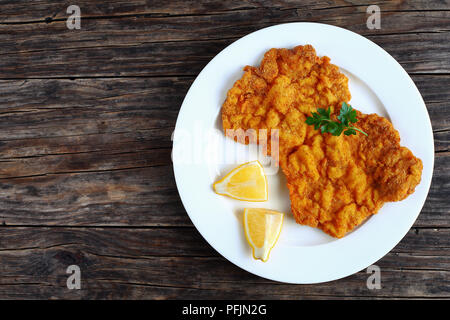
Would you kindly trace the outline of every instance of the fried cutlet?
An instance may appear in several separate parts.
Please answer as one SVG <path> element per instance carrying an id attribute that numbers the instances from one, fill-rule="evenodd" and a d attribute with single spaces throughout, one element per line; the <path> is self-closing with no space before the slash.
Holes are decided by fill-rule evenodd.
<path id="1" fill-rule="evenodd" d="M 382 207 L 384 202 L 402 200 L 412 193 L 421 178 L 422 162 L 405 147 L 401 147 L 399 134 L 388 120 L 375 114 L 367 115 L 357 111 L 358 122 L 353 125 L 368 133 L 367 137 L 361 134 L 350 136 L 333 136 L 328 133 L 321 133 L 305 123 L 306 118 L 319 108 L 331 108 L 331 112 L 334 117 L 339 113 L 341 104 L 349 101 L 351 97 L 348 87 L 348 78 L 326 57 L 318 57 L 310 44 L 289 49 L 272 49 L 266 52 L 259 67 L 246 66 L 244 74 L 229 91 L 222 108 L 222 120 L 224 129 L 228 135 L 229 129 L 238 130 L 254 129 L 256 133 L 262 129 L 279 129 L 279 150 L 278 159 L 282 170 L 286 177 L 290 194 L 291 208 L 297 223 L 319 228 L 332 236 L 340 238 Z M 243 142 L 257 142 L 251 139 Z"/>

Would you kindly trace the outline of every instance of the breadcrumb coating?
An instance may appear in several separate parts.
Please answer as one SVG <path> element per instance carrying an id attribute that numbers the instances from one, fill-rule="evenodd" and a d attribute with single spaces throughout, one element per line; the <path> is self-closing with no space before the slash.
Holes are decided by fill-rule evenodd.
<path id="1" fill-rule="evenodd" d="M 334 237 L 342 237 L 380 209 L 385 202 L 402 200 L 412 193 L 421 180 L 422 166 L 421 160 L 415 157 L 409 149 L 400 146 L 399 134 L 388 120 L 375 114 L 368 115 L 357 111 L 358 122 L 353 125 L 369 135 L 360 134 L 349 136 L 333 136 L 328 133 L 321 133 L 305 123 L 306 118 L 319 108 L 331 108 L 331 117 L 335 119 L 343 102 L 348 102 L 351 97 L 348 87 L 348 79 L 326 56 L 318 57 L 313 47 L 308 45 L 288 49 L 272 49 L 266 52 L 259 67 L 245 66 L 244 74 L 228 92 L 227 98 L 222 107 L 222 120 L 225 133 L 239 142 L 246 143 L 257 142 L 256 137 L 240 140 L 236 135 L 232 136 L 229 130 L 267 129 L 269 134 L 271 129 L 279 129 L 279 161 L 282 171 L 286 175 L 290 196 L 292 212 L 297 223 L 319 228 Z M 270 153 L 270 138 L 265 146 Z"/>

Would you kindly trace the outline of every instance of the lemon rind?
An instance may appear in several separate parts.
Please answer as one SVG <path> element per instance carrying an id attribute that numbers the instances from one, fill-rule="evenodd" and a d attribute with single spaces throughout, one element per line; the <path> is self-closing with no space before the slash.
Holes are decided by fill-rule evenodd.
<path id="1" fill-rule="evenodd" d="M 252 255 L 255 260 L 259 260 L 263 262 L 267 262 L 270 256 L 270 254 L 272 250 L 278 241 L 279 238 L 281 233 L 282 226 L 284 222 L 284 213 L 272 210 L 267 209 L 267 211 L 273 212 L 278 214 L 281 215 L 281 222 L 277 230 L 277 235 L 270 248 L 268 249 L 266 258 L 264 259 L 265 258 L 256 257 L 255 251 L 260 248 L 255 248 L 255 246 L 251 240 L 250 239 L 247 221 L 247 213 L 249 208 L 245 208 L 247 209 L 244 209 L 243 220 L 245 235 L 247 242 L 250 246 L 252 249 Z M 262 246 L 265 247 L 266 243 Z"/>

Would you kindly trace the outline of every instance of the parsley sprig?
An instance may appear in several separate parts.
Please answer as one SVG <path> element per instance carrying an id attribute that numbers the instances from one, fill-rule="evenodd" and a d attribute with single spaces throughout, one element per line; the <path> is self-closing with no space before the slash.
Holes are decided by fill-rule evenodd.
<path id="1" fill-rule="evenodd" d="M 328 109 L 318 108 L 316 112 L 312 113 L 312 115 L 305 120 L 308 125 L 313 125 L 316 130 L 320 129 L 322 133 L 326 132 L 330 133 L 334 136 L 339 136 L 343 131 L 346 136 L 352 135 L 356 135 L 356 131 L 357 131 L 367 136 L 367 133 L 351 125 L 352 123 L 356 123 L 358 121 L 356 117 L 356 111 L 349 105 L 345 102 L 343 102 L 340 112 L 336 119 L 340 121 L 335 121 L 331 120 L 330 115 L 330 106 Z"/>

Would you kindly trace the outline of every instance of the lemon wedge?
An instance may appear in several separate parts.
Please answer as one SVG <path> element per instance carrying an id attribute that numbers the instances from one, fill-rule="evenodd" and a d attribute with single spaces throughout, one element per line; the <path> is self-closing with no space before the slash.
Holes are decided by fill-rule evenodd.
<path id="1" fill-rule="evenodd" d="M 280 234 L 284 216 L 284 214 L 276 211 L 258 208 L 248 208 L 244 210 L 243 220 L 246 238 L 252 249 L 252 252 L 254 259 L 259 259 L 265 262 L 268 260 L 270 252 L 276 243 Z"/>
<path id="2" fill-rule="evenodd" d="M 262 166 L 259 161 L 252 161 L 239 166 L 230 172 L 222 179 L 213 184 L 214 191 L 218 194 L 228 196 L 235 199 L 243 201 L 266 201 L 268 198 L 268 191 L 267 180 Z"/>

